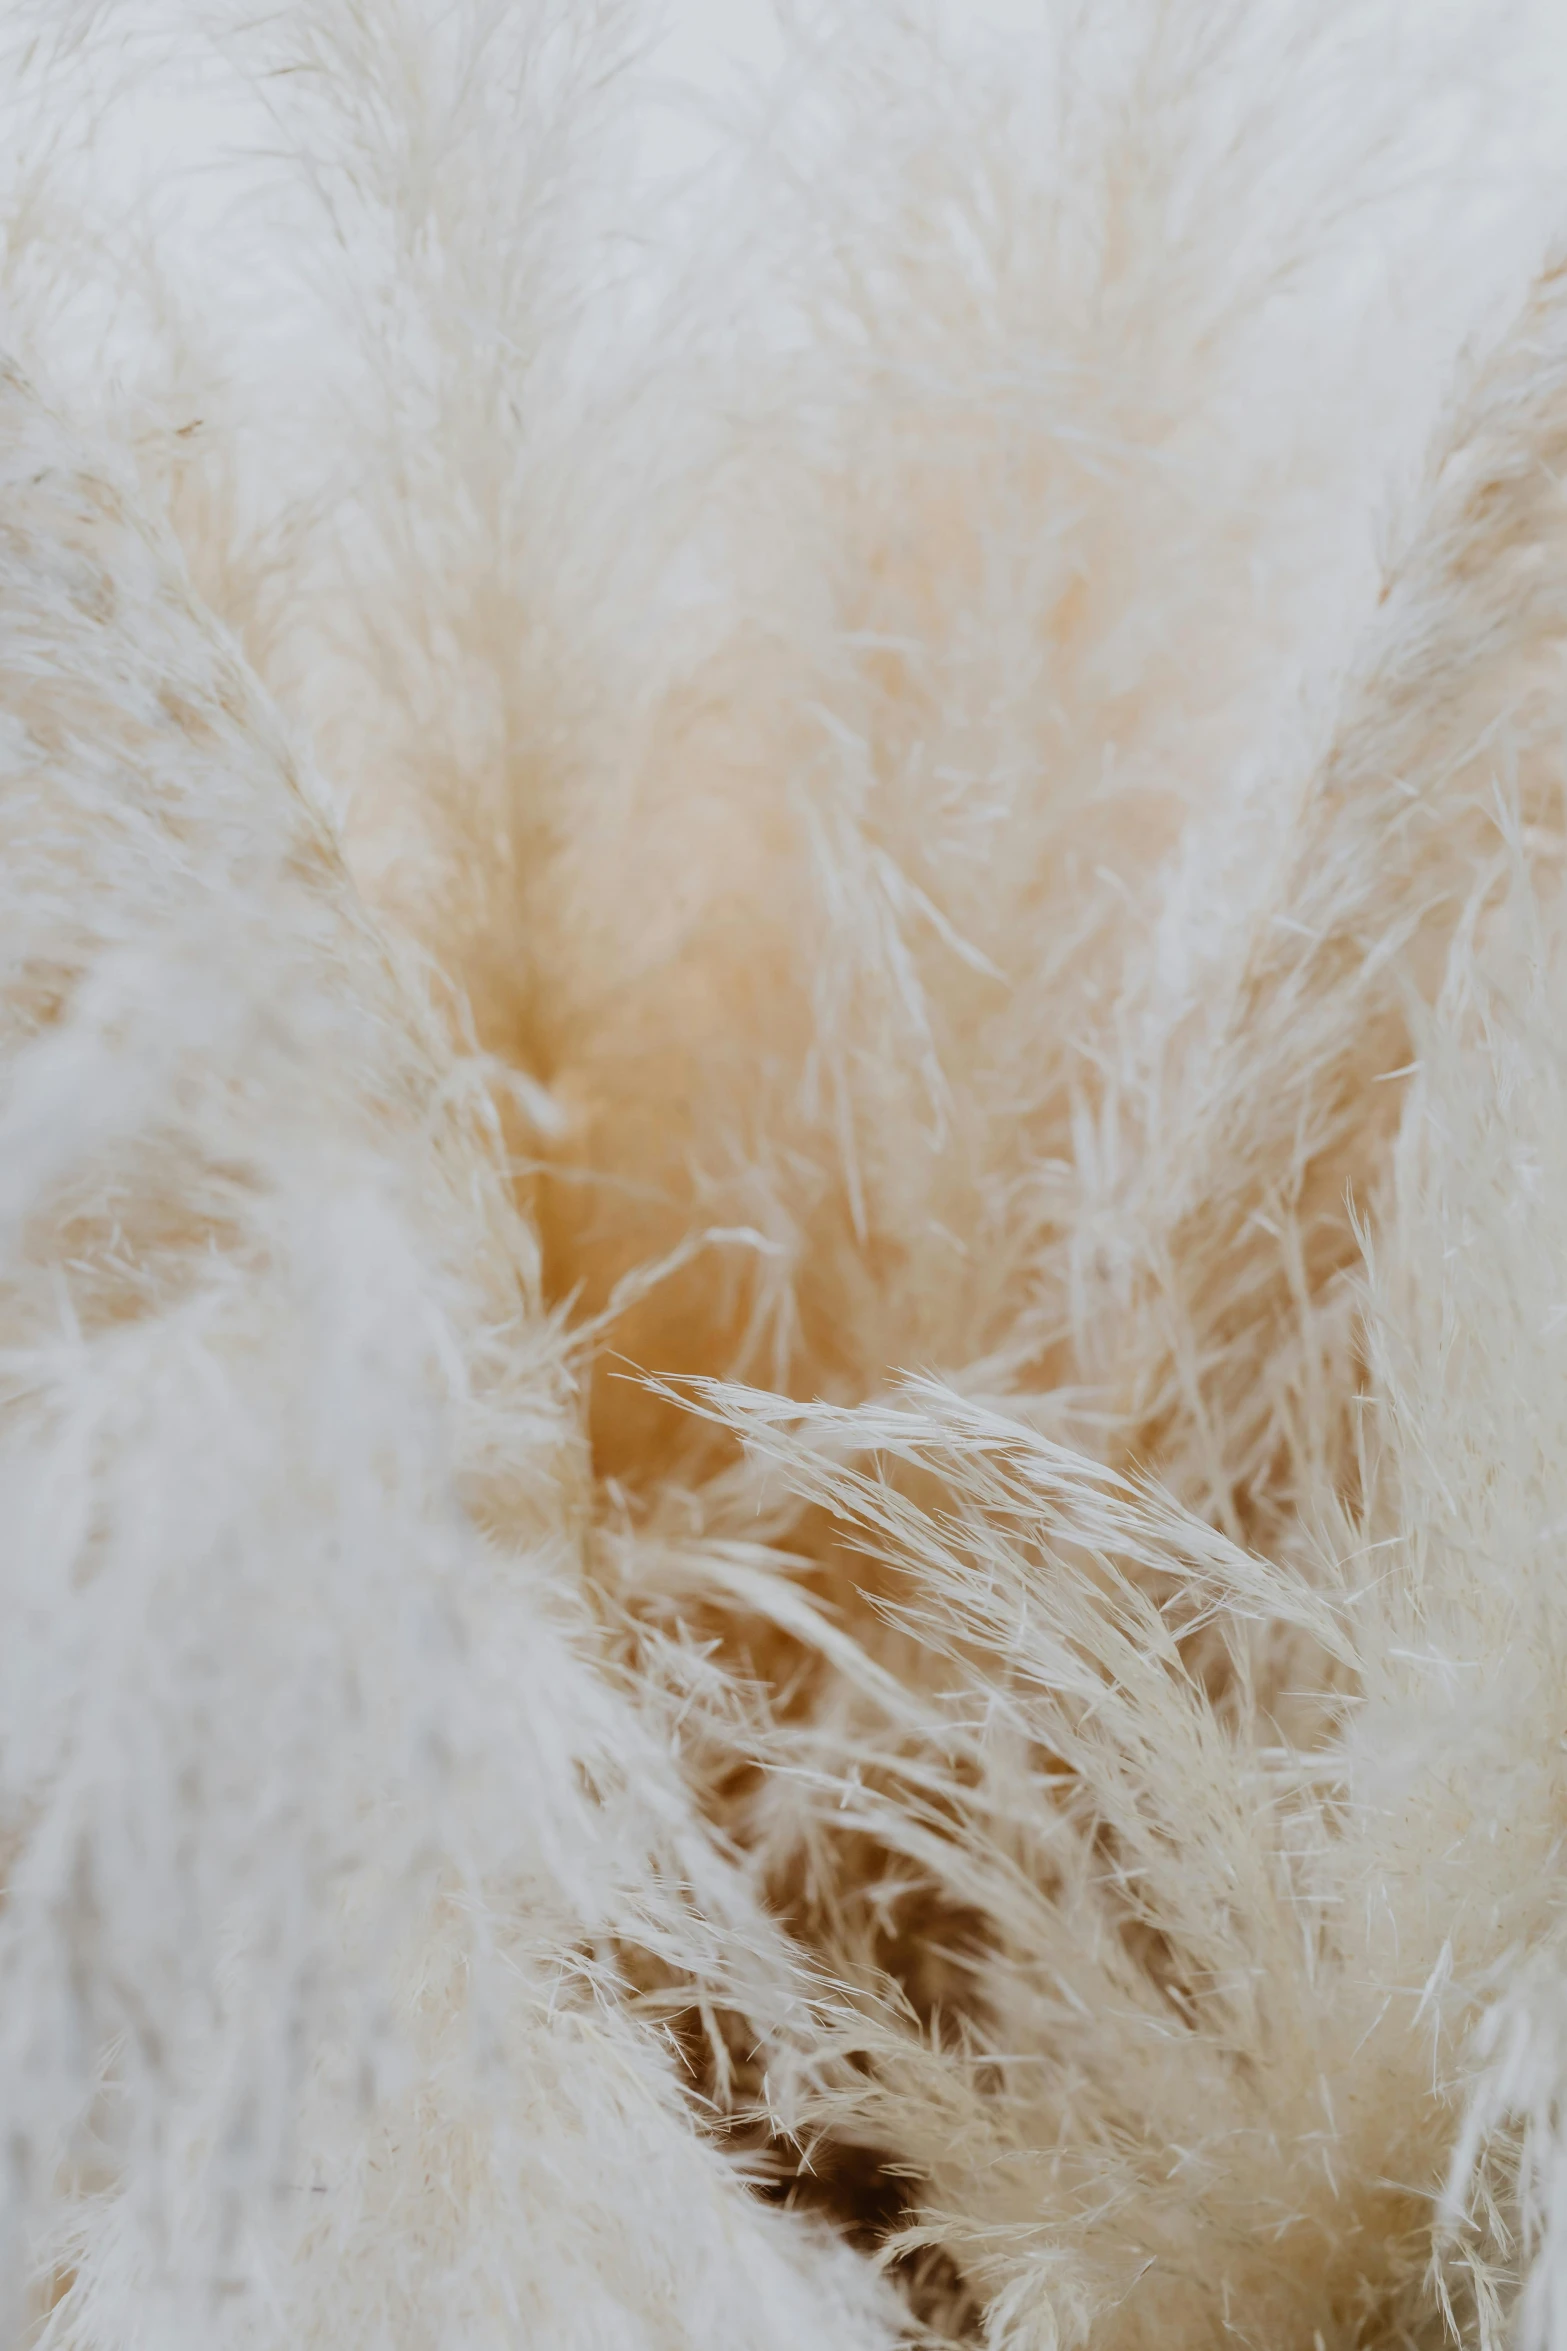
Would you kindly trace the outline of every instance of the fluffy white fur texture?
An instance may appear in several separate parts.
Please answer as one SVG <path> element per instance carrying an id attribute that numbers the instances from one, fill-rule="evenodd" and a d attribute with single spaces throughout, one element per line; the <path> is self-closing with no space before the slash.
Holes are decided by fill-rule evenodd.
<path id="1" fill-rule="evenodd" d="M 1562 2351 L 1567 2342 L 1567 287 L 1557 12 L 1399 0 L 1045 0 L 1032 26 L 991 40 L 893 0 L 790 14 L 777 79 L 737 104 L 733 150 L 692 186 L 652 191 L 636 161 L 655 30 L 617 0 L 13 2 L 6 25 L 0 482 L 0 2123 L 0 2341 L 43 2351 L 834 2351 L 975 2342 L 997 2351 Z"/>

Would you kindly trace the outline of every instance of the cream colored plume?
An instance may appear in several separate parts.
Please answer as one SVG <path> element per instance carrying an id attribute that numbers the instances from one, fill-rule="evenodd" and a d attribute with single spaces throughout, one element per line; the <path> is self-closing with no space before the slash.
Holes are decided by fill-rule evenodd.
<path id="1" fill-rule="evenodd" d="M 927 0 L 781 9 L 777 69 L 741 90 L 689 184 L 656 182 L 661 23 L 628 0 L 16 1 L 0 42 L 0 2345 L 7 2351 L 1223 2351 L 1567 2351 L 1567 189 L 1567 44 L 1548 0 L 1045 0 L 992 30 Z"/>

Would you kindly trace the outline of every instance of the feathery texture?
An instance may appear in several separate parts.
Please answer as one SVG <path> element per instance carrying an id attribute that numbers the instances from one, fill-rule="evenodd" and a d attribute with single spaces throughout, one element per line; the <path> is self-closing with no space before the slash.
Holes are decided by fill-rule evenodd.
<path id="1" fill-rule="evenodd" d="M 1567 2351 L 1567 732 L 1567 224 L 1552 167 L 1567 91 L 1552 8 L 1406 0 L 1047 0 L 1004 35 L 912 3 L 783 12 L 780 61 L 690 185 L 649 180 L 660 27 L 628 0 L 179 0 L 18 6 L 4 49 L 0 380 L 0 1863 L 0 2340 L 46 2351 L 989 2346 L 989 2351 Z"/>

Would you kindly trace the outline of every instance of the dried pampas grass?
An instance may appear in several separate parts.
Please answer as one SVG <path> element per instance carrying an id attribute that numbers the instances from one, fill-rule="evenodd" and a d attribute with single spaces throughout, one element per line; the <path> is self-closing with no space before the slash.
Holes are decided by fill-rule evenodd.
<path id="1" fill-rule="evenodd" d="M 620 0 L 299 0 L 259 18 L 223 0 L 16 5 L 6 31 L 0 457 L 0 1562 L 0 2058 L 4 2127 L 0 2340 L 58 2351 L 991 2347 L 989 2351 L 1557 2351 L 1567 2334 L 1567 282 L 1551 156 L 1567 91 L 1551 8 L 1282 0 L 1102 0 L 985 36 L 920 6 L 787 15 L 780 64 L 691 183 L 649 177 L 658 29 Z"/>

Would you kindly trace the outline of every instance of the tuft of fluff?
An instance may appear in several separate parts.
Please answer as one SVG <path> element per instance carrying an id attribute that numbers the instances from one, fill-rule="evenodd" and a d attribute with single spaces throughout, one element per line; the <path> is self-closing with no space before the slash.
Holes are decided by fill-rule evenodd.
<path id="1" fill-rule="evenodd" d="M 984 37 L 926 4 L 786 11 L 778 66 L 703 181 L 661 194 L 639 165 L 659 28 L 621 0 L 16 4 L 5 48 L 0 432 L 0 2341 L 41 2351 L 988 2346 L 990 2351 L 1556 2351 L 1567 2342 L 1567 491 L 1567 228 L 1549 161 L 1567 94 L 1553 9 L 1383 0 L 1043 0 L 1027 25 Z"/>

